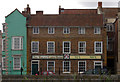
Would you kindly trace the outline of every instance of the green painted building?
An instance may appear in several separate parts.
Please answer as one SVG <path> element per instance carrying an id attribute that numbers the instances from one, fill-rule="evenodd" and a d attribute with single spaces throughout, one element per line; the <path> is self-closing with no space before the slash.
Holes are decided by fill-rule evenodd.
<path id="1" fill-rule="evenodd" d="M 2 72 L 3 74 L 12 75 L 20 75 L 21 73 L 21 66 L 23 70 L 22 74 L 25 74 L 23 75 L 27 74 L 27 53 L 26 49 L 27 50 L 26 46 L 27 42 L 27 34 L 26 21 L 26 17 L 22 15 L 22 13 L 17 9 L 14 10 L 14 11 L 9 14 L 9 15 L 5 17 L 5 23 L 3 23 L 3 27 L 2 42 Z"/>

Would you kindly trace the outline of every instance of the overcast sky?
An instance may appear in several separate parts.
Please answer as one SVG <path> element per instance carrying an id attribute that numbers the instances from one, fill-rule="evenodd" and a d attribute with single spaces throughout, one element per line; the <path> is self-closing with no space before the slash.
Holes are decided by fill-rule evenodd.
<path id="1" fill-rule="evenodd" d="M 5 21 L 5 16 L 7 15 L 17 8 L 19 10 L 22 12 L 24 9 L 25 7 L 26 9 L 27 4 L 29 4 L 31 9 L 32 14 L 36 14 L 34 13 L 38 10 L 43 10 L 44 12 L 44 14 L 58 14 L 59 5 L 61 5 L 62 8 L 69 9 L 81 9 L 85 8 L 83 9 L 88 8 L 97 8 L 97 5 L 98 1 L 102 1 L 103 3 L 103 7 L 118 7 L 118 1 L 120 0 L 1 0 L 0 3 L 0 30 L 2 30 L 2 23 L 6 22 Z"/>

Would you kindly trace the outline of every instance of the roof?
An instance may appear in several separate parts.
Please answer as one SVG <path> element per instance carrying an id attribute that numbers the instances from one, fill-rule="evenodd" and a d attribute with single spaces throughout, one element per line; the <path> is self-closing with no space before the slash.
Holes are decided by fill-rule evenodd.
<path id="1" fill-rule="evenodd" d="M 108 18 L 116 18 L 119 8 L 104 8 L 102 9 L 105 14 L 105 17 Z"/>
<path id="2" fill-rule="evenodd" d="M 17 8 L 16 9 L 6 16 L 4 17 L 6 18 L 13 13 L 13 12 L 17 10 L 19 13 L 23 15 Z"/>
<path id="3" fill-rule="evenodd" d="M 45 15 L 35 16 L 31 16 L 30 20 L 29 21 L 29 26 L 103 26 L 103 15 L 96 15 L 98 14 L 92 15 L 84 15 L 78 14 L 74 15 L 70 15 L 66 14 L 68 15 L 63 14 L 61 15 Z"/>
<path id="4" fill-rule="evenodd" d="M 97 9 L 61 9 L 60 15 L 61 14 L 97 14 Z"/>

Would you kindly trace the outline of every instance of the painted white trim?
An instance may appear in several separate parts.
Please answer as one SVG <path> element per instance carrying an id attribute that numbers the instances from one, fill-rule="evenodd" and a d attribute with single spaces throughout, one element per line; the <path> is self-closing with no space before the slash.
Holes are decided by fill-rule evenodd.
<path id="1" fill-rule="evenodd" d="M 23 49 L 23 37 L 21 36 L 13 36 L 12 39 L 12 49 L 15 50 L 19 50 Z M 19 49 L 14 49 L 14 40 L 15 38 L 19 38 L 20 39 L 19 44 L 20 44 Z M 22 44 L 22 46 L 20 45 Z M 22 40 L 22 43 L 21 42 Z"/>
<path id="2" fill-rule="evenodd" d="M 32 41 L 31 44 L 31 53 L 39 53 L 39 41 Z M 38 42 L 38 52 L 32 52 L 32 43 L 34 42 Z"/>
<path id="3" fill-rule="evenodd" d="M 97 54 L 102 54 L 103 52 L 103 42 L 101 41 L 95 41 L 94 44 L 94 53 Z M 101 52 L 96 52 L 96 43 L 99 42 L 101 43 Z"/>
<path id="4" fill-rule="evenodd" d="M 70 34 L 70 28 L 68 27 L 64 27 L 63 30 L 63 34 Z M 67 28 L 69 33 L 64 33 L 64 29 L 65 31 Z"/>
<path id="5" fill-rule="evenodd" d="M 55 73 L 55 61 L 47 61 L 47 71 L 49 71 L 48 68 L 48 62 L 54 62 L 54 68 L 53 72 Z"/>
<path id="6" fill-rule="evenodd" d="M 99 27 L 94 27 L 94 34 L 101 34 L 101 28 Z M 95 29 L 97 29 L 97 33 L 95 33 Z M 98 32 L 98 30 L 99 30 L 99 31 Z"/>
<path id="7" fill-rule="evenodd" d="M 6 59 L 4 58 L 6 57 L 2 57 L 2 70 L 6 70 L 5 67 L 4 65 L 3 67 L 4 63 L 3 59 Z"/>
<path id="8" fill-rule="evenodd" d="M 100 62 L 101 64 L 101 68 L 103 68 L 103 62 L 101 61 L 94 61 L 94 70 L 95 68 L 95 64 L 96 62 Z"/>
<path id="9" fill-rule="evenodd" d="M 54 34 L 55 32 L 55 28 L 53 27 L 48 27 L 48 34 Z M 50 33 L 51 29 L 53 29 L 53 33 Z"/>
<path id="10" fill-rule="evenodd" d="M 67 54 L 65 53 L 70 54 L 71 52 L 71 41 L 63 41 L 63 54 Z M 69 52 L 64 52 L 64 44 L 65 42 L 69 42 Z"/>
<path id="11" fill-rule="evenodd" d="M 38 71 L 39 71 L 39 61 L 41 60 L 32 60 L 31 63 L 31 76 L 32 74 L 32 61 L 37 61 L 38 63 L 34 63 L 34 64 L 38 64 Z"/>
<path id="12" fill-rule="evenodd" d="M 86 41 L 80 41 L 78 43 L 78 53 L 81 54 L 81 53 L 84 54 L 86 53 Z M 79 50 L 80 42 L 84 43 L 85 42 L 85 52 L 79 52 Z"/>
<path id="13" fill-rule="evenodd" d="M 39 27 L 33 27 L 33 34 L 39 34 L 40 32 L 39 31 Z M 38 33 L 34 33 L 34 28 L 38 28 Z"/>
<path id="14" fill-rule="evenodd" d="M 85 29 L 86 31 L 85 27 L 80 27 L 78 29 L 78 34 L 85 34 Z M 81 33 L 79 32 L 82 31 Z M 79 29 L 81 28 L 81 30 Z"/>
<path id="15" fill-rule="evenodd" d="M 70 73 L 71 71 L 71 61 L 63 61 L 63 73 Z M 69 72 L 64 72 L 64 62 L 69 62 Z"/>
<path id="16" fill-rule="evenodd" d="M 86 70 L 86 65 L 87 67 L 86 63 L 87 65 L 86 61 L 78 61 L 78 73 L 82 73 L 84 72 L 79 72 L 79 62 L 85 62 L 85 72 Z"/>
<path id="17" fill-rule="evenodd" d="M 49 52 L 48 51 L 48 43 L 50 43 L 48 42 L 53 43 L 54 47 L 54 51 L 52 53 L 55 53 L 55 41 L 51 41 L 47 41 L 47 53 L 50 54 L 52 54 Z"/>
<path id="18" fill-rule="evenodd" d="M 20 70 L 21 68 L 21 56 L 14 56 L 13 59 L 13 70 Z M 20 58 L 20 67 L 18 68 L 14 68 L 14 58 Z"/>
<path id="19" fill-rule="evenodd" d="M 2 39 L 2 51 L 6 51 L 4 50 L 3 49 L 3 42 L 5 39 L 6 38 Z"/>

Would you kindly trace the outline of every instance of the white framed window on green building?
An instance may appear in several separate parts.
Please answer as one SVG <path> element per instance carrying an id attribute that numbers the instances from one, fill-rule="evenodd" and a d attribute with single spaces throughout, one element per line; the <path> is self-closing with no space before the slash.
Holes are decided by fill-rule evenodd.
<path id="1" fill-rule="evenodd" d="M 21 66 L 21 56 L 14 56 L 13 59 L 13 69 L 16 70 L 20 70 Z"/>
<path id="2" fill-rule="evenodd" d="M 22 50 L 23 48 L 23 37 L 21 36 L 14 36 L 16 37 L 12 37 L 12 50 Z"/>

